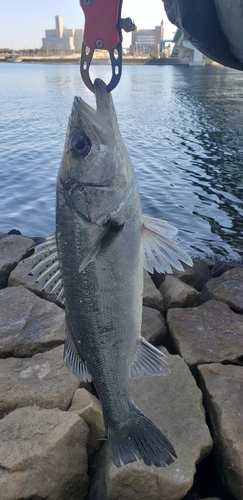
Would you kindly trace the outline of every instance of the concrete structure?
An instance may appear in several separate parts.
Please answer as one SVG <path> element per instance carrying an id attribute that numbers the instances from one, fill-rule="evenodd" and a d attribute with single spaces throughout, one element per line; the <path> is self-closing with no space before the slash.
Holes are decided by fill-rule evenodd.
<path id="1" fill-rule="evenodd" d="M 52 52 L 57 53 L 63 53 L 80 52 L 83 38 L 83 29 L 66 29 L 63 25 L 63 20 L 61 16 L 55 16 L 56 29 L 45 30 L 45 38 L 42 39 L 42 48 L 48 53 Z"/>
<path id="2" fill-rule="evenodd" d="M 171 57 L 172 53 L 172 48 L 171 43 L 174 41 L 171 39 L 162 39 L 161 42 L 161 50 L 160 52 L 162 60 L 163 58 L 167 58 Z M 167 47 L 166 48 L 165 44 L 168 43 Z"/>
<path id="3" fill-rule="evenodd" d="M 181 29 L 177 29 L 173 40 L 174 46 L 172 54 L 172 57 L 176 57 L 180 59 L 182 63 L 188 64 L 191 66 L 205 66 L 205 58 L 201 52 L 191 44 L 191 42 L 185 39 L 183 33 Z"/>
<path id="4" fill-rule="evenodd" d="M 155 29 L 144 29 L 136 30 L 132 32 L 132 43 L 130 47 L 130 51 L 132 55 L 145 55 L 152 54 L 160 57 L 161 45 L 161 41 L 164 36 L 164 24 L 163 19 L 159 26 L 155 26 Z"/>

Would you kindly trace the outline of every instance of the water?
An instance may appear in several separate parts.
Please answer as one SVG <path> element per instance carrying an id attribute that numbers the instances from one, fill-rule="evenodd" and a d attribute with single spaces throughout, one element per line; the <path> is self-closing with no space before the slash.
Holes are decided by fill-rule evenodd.
<path id="1" fill-rule="evenodd" d="M 138 179 L 144 213 L 151 216 L 162 218 L 179 228 L 178 243 L 194 257 L 216 257 L 229 260 L 238 260 L 243 258 L 243 184 L 242 178 L 243 154 L 243 73 L 221 67 L 196 68 L 169 66 L 124 66 L 121 82 L 113 94 L 121 131 L 135 169 Z M 94 106 L 94 97 L 85 87 L 80 78 L 78 65 L 37 65 L 0 63 L 0 70 L 0 232 L 7 232 L 14 228 L 29 236 L 44 236 L 55 231 L 55 182 L 62 154 L 67 124 L 74 95 L 80 95 L 90 104 Z M 108 81 L 110 77 L 109 66 L 95 66 L 92 74 Z"/>

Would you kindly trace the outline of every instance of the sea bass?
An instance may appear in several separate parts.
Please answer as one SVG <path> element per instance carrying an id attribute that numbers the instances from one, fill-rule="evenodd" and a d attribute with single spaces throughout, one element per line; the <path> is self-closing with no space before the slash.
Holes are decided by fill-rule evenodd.
<path id="1" fill-rule="evenodd" d="M 117 467 L 142 458 L 146 465 L 162 467 L 172 463 L 176 454 L 172 445 L 162 433 L 137 407 L 129 394 L 128 377 L 138 377 L 145 373 L 156 375 L 166 375 L 167 369 L 161 352 L 141 337 L 143 281 L 143 267 L 149 271 L 172 272 L 171 267 L 183 270 L 181 261 L 191 265 L 191 259 L 170 238 L 178 231 L 164 221 L 142 216 L 140 197 L 135 173 L 121 136 L 111 95 L 106 90 L 106 84 L 98 78 L 94 83 L 97 106 L 96 111 L 80 98 L 75 97 L 69 123 L 64 151 L 57 181 L 56 234 L 49 237 L 38 247 L 33 259 L 35 268 L 31 271 L 47 292 L 56 294 L 58 300 L 65 303 L 66 331 L 64 358 L 66 364 L 80 380 L 93 381 L 102 404 L 105 426 L 112 460 Z"/>

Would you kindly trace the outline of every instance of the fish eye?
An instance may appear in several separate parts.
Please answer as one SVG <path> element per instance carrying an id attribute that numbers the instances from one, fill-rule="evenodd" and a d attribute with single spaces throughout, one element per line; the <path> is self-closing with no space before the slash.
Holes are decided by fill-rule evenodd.
<path id="1" fill-rule="evenodd" d="M 84 158 L 89 152 L 91 148 L 91 141 L 86 135 L 76 134 L 71 138 L 70 145 L 71 151 L 80 157 Z"/>

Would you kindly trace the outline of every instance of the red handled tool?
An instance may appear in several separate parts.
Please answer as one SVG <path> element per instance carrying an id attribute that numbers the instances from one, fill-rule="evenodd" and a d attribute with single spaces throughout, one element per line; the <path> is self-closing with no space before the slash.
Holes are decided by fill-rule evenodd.
<path id="1" fill-rule="evenodd" d="M 106 88 L 108 92 L 112 91 L 117 85 L 120 79 L 122 70 L 122 39 L 121 28 L 128 32 L 134 30 L 135 26 L 130 18 L 125 19 L 121 19 L 121 14 L 122 0 L 80 0 L 80 4 L 84 12 L 85 18 L 85 22 L 83 40 L 81 55 L 80 69 L 82 78 L 86 86 L 94 93 L 94 86 L 90 78 L 89 70 L 93 55 L 95 49 L 100 49 L 109 51 L 112 70 L 112 76 L 110 81 Z"/>

